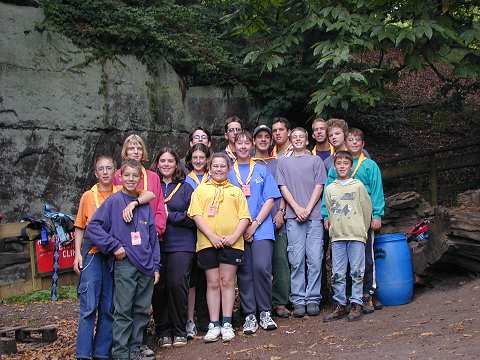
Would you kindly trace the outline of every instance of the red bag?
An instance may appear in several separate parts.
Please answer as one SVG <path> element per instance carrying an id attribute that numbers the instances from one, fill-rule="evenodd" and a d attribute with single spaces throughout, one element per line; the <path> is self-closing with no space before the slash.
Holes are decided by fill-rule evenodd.
<path id="1" fill-rule="evenodd" d="M 42 245 L 40 240 L 35 240 L 35 250 L 37 266 L 37 272 L 41 274 L 45 274 L 53 272 L 54 249 L 55 243 L 57 240 L 57 235 L 49 235 L 48 245 Z M 59 247 L 59 271 L 73 269 L 73 264 L 75 257 L 74 232 L 71 232 L 66 234 L 73 240 L 69 242 L 68 245 Z"/>

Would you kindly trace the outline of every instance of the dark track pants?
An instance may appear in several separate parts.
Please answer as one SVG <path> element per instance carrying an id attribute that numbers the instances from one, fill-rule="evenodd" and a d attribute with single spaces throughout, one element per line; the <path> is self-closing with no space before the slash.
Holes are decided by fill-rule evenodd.
<path id="1" fill-rule="evenodd" d="M 270 311 L 272 298 L 272 260 L 273 246 L 274 242 L 271 240 L 255 240 L 251 242 L 245 242 L 245 247 L 243 257 L 243 264 L 238 267 L 237 276 L 240 295 L 241 308 L 244 315 L 256 314 L 257 311 Z"/>
<path id="2" fill-rule="evenodd" d="M 173 252 L 171 253 L 162 253 L 162 269 L 160 275 L 160 281 L 154 288 L 152 301 L 153 313 L 155 324 L 155 330 L 156 336 L 162 337 L 167 336 L 179 336 L 186 337 L 187 305 L 191 269 L 194 254 L 190 252 Z"/>

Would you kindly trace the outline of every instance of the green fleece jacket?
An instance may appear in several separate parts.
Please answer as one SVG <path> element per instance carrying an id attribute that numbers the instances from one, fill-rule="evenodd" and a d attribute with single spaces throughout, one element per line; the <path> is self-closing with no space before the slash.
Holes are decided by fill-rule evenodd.
<path id="1" fill-rule="evenodd" d="M 329 234 L 331 241 L 352 240 L 366 242 L 372 214 L 372 206 L 370 198 L 364 185 L 359 180 L 350 178 L 345 180 L 336 180 L 327 186 L 324 194 L 325 204 L 328 214 L 328 220 L 330 225 Z"/>
<path id="2" fill-rule="evenodd" d="M 354 178 L 360 180 L 366 188 L 367 191 L 371 199 L 373 211 L 371 216 L 375 219 L 382 219 L 384 212 L 385 202 L 383 188 L 382 178 L 380 169 L 375 161 L 367 158 L 361 165 Z M 332 183 L 337 177 L 335 167 L 331 167 L 328 173 L 327 180 L 325 187 Z M 328 213 L 325 207 L 324 201 L 322 198 L 322 216 L 324 219 L 328 219 Z M 358 163 L 358 157 L 353 160 L 352 172 L 355 169 Z"/>

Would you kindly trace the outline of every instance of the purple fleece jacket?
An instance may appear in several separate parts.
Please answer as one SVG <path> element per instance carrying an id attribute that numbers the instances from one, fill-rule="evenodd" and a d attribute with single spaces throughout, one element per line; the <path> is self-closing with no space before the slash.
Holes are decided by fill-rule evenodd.
<path id="1" fill-rule="evenodd" d="M 87 227 L 85 237 L 95 245 L 102 253 L 111 254 L 122 246 L 123 246 L 130 262 L 141 272 L 152 277 L 155 271 L 160 271 L 160 247 L 157 235 L 154 218 L 151 209 L 149 205 L 142 205 L 135 208 L 133 219 L 130 223 L 126 223 L 122 217 L 122 212 L 129 202 L 137 199 L 120 191 L 114 194 L 107 199 L 95 213 Z M 141 243 L 138 245 L 132 245 L 131 232 L 139 232 L 141 237 Z"/>

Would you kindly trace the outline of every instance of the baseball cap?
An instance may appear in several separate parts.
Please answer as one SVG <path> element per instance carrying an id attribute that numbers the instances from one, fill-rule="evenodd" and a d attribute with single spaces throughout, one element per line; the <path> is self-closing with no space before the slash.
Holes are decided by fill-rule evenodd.
<path id="1" fill-rule="evenodd" d="M 271 130 L 268 126 L 264 125 L 260 125 L 256 127 L 253 132 L 253 137 L 255 138 L 257 134 L 261 131 L 265 131 L 272 135 L 272 131 Z"/>

